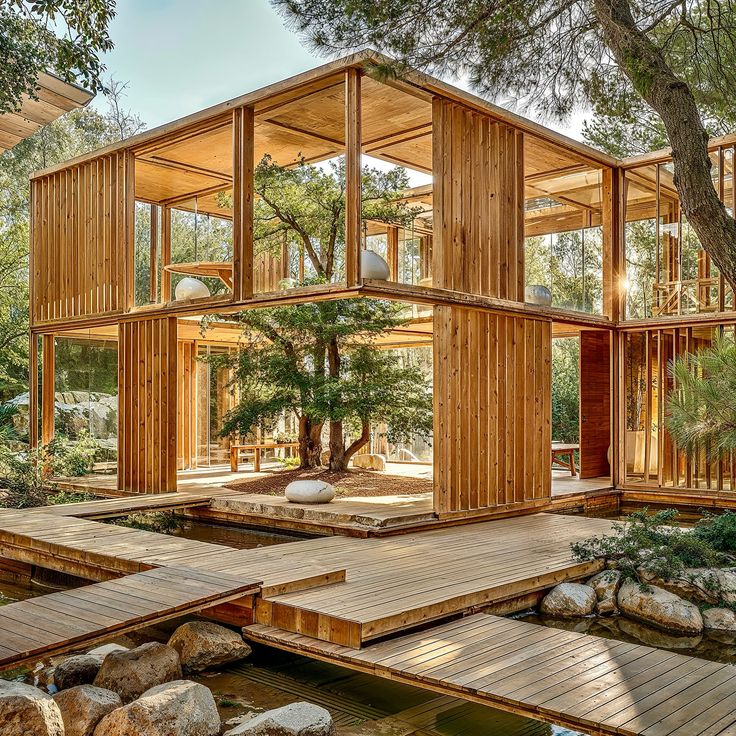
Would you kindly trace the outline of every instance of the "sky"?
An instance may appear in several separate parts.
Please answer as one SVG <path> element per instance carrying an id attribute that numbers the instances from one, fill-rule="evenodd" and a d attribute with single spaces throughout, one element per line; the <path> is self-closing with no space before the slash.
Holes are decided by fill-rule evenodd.
<path id="1" fill-rule="evenodd" d="M 124 105 L 139 115 L 149 129 L 325 63 L 327 59 L 310 51 L 296 34 L 285 27 L 284 21 L 267 0 L 118 0 L 116 16 L 109 29 L 115 48 L 103 57 L 108 76 L 128 84 Z M 581 139 L 582 115 L 575 115 L 568 125 L 546 124 L 574 138 Z M 101 96 L 93 104 L 103 109 L 107 106 Z M 449 83 L 464 85 L 456 80 L 448 79 Z"/>

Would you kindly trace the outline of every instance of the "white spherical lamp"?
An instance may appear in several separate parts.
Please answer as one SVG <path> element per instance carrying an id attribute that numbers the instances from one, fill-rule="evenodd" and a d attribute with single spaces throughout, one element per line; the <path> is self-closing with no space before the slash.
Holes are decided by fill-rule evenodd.
<path id="1" fill-rule="evenodd" d="M 361 274 L 364 279 L 371 279 L 386 280 L 389 278 L 390 272 L 387 262 L 378 254 L 374 251 L 369 249 L 365 249 L 361 251 Z"/>
<path id="2" fill-rule="evenodd" d="M 550 291 L 546 286 L 540 285 L 528 285 L 525 289 L 525 302 L 541 306 L 549 307 L 552 303 L 552 296 Z"/>
<path id="3" fill-rule="evenodd" d="M 175 290 L 175 299 L 178 301 L 202 298 L 210 296 L 210 291 L 206 284 L 195 278 L 186 276 L 177 283 Z"/>

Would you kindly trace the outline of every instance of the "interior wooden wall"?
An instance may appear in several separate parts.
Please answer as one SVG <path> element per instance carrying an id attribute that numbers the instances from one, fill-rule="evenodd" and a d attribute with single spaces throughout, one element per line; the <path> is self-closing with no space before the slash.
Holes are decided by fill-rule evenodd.
<path id="1" fill-rule="evenodd" d="M 583 330 L 580 334 L 580 426 L 579 430 L 580 458 L 579 478 L 591 478 L 610 475 L 608 452 L 611 445 L 611 334 L 607 331 L 591 331 Z"/>
<path id="2" fill-rule="evenodd" d="M 118 447 L 118 484 L 120 489 L 137 493 L 156 493 L 176 490 L 177 450 L 177 320 L 171 316 L 131 322 L 121 322 L 119 326 L 118 359 L 119 402 Z"/>
<path id="3" fill-rule="evenodd" d="M 132 302 L 133 277 L 132 265 L 125 253 L 132 254 L 133 248 L 125 248 L 129 237 L 133 237 L 133 155 L 121 150 L 31 181 L 33 223 L 31 253 L 32 322 L 38 322 L 114 312 L 124 309 Z"/>
<path id="4" fill-rule="evenodd" d="M 524 175 L 523 134 L 512 127 L 458 104 L 436 97 L 433 108 L 433 161 L 434 209 L 433 286 L 512 300 L 524 301 Z"/>
<path id="5" fill-rule="evenodd" d="M 177 442 L 177 465 L 179 469 L 187 469 L 196 467 L 197 461 L 197 412 L 198 406 L 197 383 L 197 342 L 190 340 L 178 340 L 178 383 Z"/>
<path id="6" fill-rule="evenodd" d="M 551 321 L 510 316 L 451 306 L 437 306 L 434 311 L 434 479 L 435 511 L 441 514 L 464 514 L 485 509 L 531 506 L 551 496 Z"/>

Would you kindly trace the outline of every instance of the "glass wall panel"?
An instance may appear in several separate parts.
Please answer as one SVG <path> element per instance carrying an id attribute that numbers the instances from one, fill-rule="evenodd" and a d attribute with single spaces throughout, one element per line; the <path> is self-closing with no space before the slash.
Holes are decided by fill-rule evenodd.
<path id="1" fill-rule="evenodd" d="M 94 448 L 94 471 L 99 472 L 114 472 L 116 466 L 118 417 L 118 357 L 116 328 L 106 328 L 68 337 L 57 337 L 55 341 L 55 388 L 54 421 L 55 442 L 72 447 L 82 444 Z"/>
<path id="2" fill-rule="evenodd" d="M 137 201 L 135 205 L 135 234 L 134 247 L 135 287 L 134 302 L 136 306 L 159 302 L 160 292 L 160 271 L 161 265 L 160 254 L 161 210 L 159 206 Z"/>

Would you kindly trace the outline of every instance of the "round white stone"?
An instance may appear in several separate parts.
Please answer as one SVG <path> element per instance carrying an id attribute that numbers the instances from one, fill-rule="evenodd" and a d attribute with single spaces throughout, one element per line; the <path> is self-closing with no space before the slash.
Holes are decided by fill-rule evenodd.
<path id="1" fill-rule="evenodd" d="M 293 481 L 286 487 L 285 494 L 287 500 L 293 503 L 314 504 L 328 503 L 335 497 L 335 489 L 331 484 L 318 480 L 299 480 Z"/>

